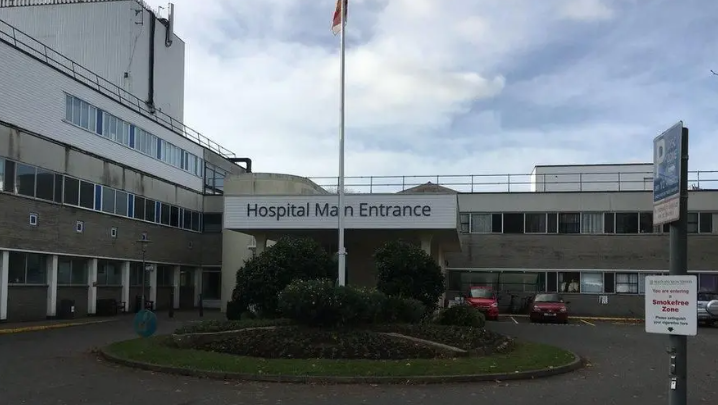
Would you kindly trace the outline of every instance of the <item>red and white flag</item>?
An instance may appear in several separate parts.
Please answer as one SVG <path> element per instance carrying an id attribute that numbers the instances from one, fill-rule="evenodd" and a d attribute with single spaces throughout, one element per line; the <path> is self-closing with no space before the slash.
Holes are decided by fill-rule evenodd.
<path id="1" fill-rule="evenodd" d="M 344 6 L 344 16 L 343 20 L 345 26 L 346 24 L 347 14 L 348 0 L 342 0 L 337 0 L 336 4 L 336 8 L 333 16 L 332 31 L 334 35 L 336 35 L 343 30 L 342 23 L 342 18 L 341 14 L 342 6 L 342 1 Z"/>

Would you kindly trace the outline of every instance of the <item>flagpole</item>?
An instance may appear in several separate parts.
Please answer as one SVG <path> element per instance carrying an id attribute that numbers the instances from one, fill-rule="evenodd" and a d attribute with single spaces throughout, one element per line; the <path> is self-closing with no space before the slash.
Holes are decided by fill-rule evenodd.
<path id="1" fill-rule="evenodd" d="M 338 284 L 342 286 L 346 285 L 346 261 L 345 238 L 345 176 L 344 172 L 345 126 L 345 31 L 346 1 L 342 0 L 340 14 L 340 86 L 340 119 L 339 142 L 339 167 L 338 190 Z"/>

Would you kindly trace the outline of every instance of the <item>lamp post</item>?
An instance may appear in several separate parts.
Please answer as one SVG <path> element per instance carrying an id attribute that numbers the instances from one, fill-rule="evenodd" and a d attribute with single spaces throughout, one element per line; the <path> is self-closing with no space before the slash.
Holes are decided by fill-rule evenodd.
<path id="1" fill-rule="evenodd" d="M 136 242 L 141 244 L 142 258 L 142 267 L 141 286 L 142 284 L 141 293 L 141 303 L 140 310 L 144 310 L 145 306 L 146 280 L 146 274 L 147 270 L 146 265 L 146 255 L 147 245 L 152 242 L 148 238 L 147 233 L 142 233 L 141 238 Z"/>

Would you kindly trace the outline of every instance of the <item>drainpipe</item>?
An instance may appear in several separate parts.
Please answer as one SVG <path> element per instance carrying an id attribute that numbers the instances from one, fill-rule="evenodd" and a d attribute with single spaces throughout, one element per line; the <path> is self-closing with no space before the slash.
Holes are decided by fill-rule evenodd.
<path id="1" fill-rule="evenodd" d="M 155 91 L 154 87 L 155 63 L 155 41 L 156 17 L 155 12 L 149 11 L 151 19 L 150 18 L 149 49 L 149 61 L 148 98 L 146 103 L 149 108 L 151 113 L 156 113 L 154 95 Z"/>

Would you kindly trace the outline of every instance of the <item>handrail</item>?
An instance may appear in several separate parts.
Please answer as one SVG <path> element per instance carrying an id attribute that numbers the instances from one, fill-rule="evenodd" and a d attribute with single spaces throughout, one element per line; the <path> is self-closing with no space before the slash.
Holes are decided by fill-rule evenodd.
<path id="1" fill-rule="evenodd" d="M 119 1 L 127 1 L 125 0 L 0 0 L 0 8 L 5 7 L 23 7 L 34 6 L 57 5 L 73 4 L 92 3 L 110 2 Z M 136 1 L 144 6 L 146 6 L 143 0 L 134 0 Z"/>
<path id="2" fill-rule="evenodd" d="M 578 172 L 572 173 L 524 174 L 494 174 L 448 175 L 378 176 L 350 176 L 345 178 L 345 193 L 391 193 L 403 191 L 430 183 L 437 186 L 445 187 L 458 192 L 486 193 L 497 192 L 534 192 L 619 191 L 653 191 L 653 172 L 629 172 L 595 173 Z M 689 171 L 688 186 L 690 190 L 718 190 L 718 170 L 706 171 Z M 338 177 L 308 177 L 312 181 L 331 192 L 336 192 L 338 188 Z"/>
<path id="3" fill-rule="evenodd" d="M 77 81 L 105 95 L 113 98 L 120 103 L 134 110 L 158 124 L 200 145 L 217 153 L 226 158 L 237 157 L 234 153 L 165 113 L 158 110 L 151 111 L 144 101 L 113 83 L 101 77 L 93 72 L 33 38 L 27 34 L 4 21 L 0 19 L 0 41 L 5 43 L 27 54 L 45 64 L 73 78 Z"/>

